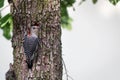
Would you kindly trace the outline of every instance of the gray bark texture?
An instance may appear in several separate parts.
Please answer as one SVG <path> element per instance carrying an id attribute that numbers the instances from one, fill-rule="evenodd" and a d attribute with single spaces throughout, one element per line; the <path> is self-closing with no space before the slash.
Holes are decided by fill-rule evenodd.
<path id="1" fill-rule="evenodd" d="M 62 72 L 63 68 L 62 61 L 61 42 L 61 36 L 60 17 L 60 0 L 14 0 L 14 2 L 15 4 L 11 6 L 11 12 L 13 16 L 13 35 L 12 39 L 13 55 L 13 64 L 10 64 L 10 68 L 8 72 L 6 74 L 6 80 L 62 80 Z M 33 25 L 35 21 L 36 22 L 38 23 L 40 28 L 39 31 L 38 38 L 39 36 L 40 45 L 37 52 L 37 58 L 33 65 L 32 71 L 28 70 L 26 62 L 26 58 L 24 54 L 23 43 L 23 39 L 28 27 L 31 27 L 32 23 Z"/>

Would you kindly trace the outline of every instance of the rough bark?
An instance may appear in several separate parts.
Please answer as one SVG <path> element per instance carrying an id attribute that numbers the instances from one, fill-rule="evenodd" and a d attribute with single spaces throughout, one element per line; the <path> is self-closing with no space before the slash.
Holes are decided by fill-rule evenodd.
<path id="1" fill-rule="evenodd" d="M 60 17 L 60 0 L 15 0 L 15 6 L 18 8 L 16 8 L 13 6 L 11 6 L 11 10 L 13 17 L 14 26 L 13 31 L 12 45 L 13 49 L 13 57 L 14 61 L 13 66 L 13 70 L 15 74 L 15 80 L 62 80 L 62 63 L 61 44 L 61 36 Z M 23 47 L 23 38 L 25 34 L 27 31 L 27 27 L 31 27 L 31 25 L 35 22 L 37 22 L 38 23 L 40 28 L 39 33 L 39 37 L 40 45 L 38 51 L 37 50 L 38 56 L 37 61 L 34 61 L 33 67 L 31 72 L 28 70 L 27 65 L 25 61 L 26 58 L 25 57 Z M 6 80 L 10 80 L 12 79 L 8 79 Z"/>

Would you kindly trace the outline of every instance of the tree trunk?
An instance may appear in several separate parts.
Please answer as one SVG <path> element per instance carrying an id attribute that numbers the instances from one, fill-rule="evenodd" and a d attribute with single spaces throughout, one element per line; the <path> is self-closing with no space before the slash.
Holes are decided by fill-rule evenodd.
<path id="1" fill-rule="evenodd" d="M 60 17 L 60 0 L 13 0 L 15 1 L 15 5 L 11 6 L 11 10 L 13 17 L 13 27 L 14 25 L 13 32 L 12 44 L 13 50 L 13 54 L 14 62 L 11 69 L 6 73 L 6 79 L 9 80 L 62 80 L 62 63 L 61 44 L 61 36 Z M 40 45 L 37 52 L 37 61 L 34 61 L 33 67 L 31 72 L 28 70 L 26 62 L 26 58 L 24 54 L 23 43 L 23 39 L 28 27 L 32 27 L 30 26 L 35 22 L 37 22 L 38 23 L 40 28 L 39 32 L 39 36 Z M 11 71 L 13 71 L 14 79 L 10 79 L 10 77 L 7 73 Z M 16 5 L 16 9 L 15 7 Z"/>

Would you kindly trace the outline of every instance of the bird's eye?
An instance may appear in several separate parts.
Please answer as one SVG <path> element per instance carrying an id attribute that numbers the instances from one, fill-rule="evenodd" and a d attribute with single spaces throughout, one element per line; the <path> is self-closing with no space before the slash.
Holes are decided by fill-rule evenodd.
<path id="1" fill-rule="evenodd" d="M 32 28 L 35 29 L 35 27 Z"/>

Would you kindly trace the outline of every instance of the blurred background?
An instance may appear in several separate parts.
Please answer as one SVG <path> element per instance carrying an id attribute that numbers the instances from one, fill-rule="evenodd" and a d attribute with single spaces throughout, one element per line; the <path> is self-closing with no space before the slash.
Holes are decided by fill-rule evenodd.
<path id="1" fill-rule="evenodd" d="M 73 20 L 72 25 L 72 30 L 70 31 L 66 29 L 62 29 L 62 44 L 63 58 L 65 62 L 68 72 L 69 75 L 75 80 L 120 80 L 120 2 L 115 6 L 114 6 L 107 0 L 101 0 L 97 2 L 94 6 L 93 3 L 89 0 L 85 1 L 82 5 L 78 5 L 80 1 L 78 0 L 77 0 L 75 4 L 74 3 L 75 11 L 73 11 L 73 8 L 68 8 L 69 12 L 70 15 Z M 0 48 L 1 52 L 0 61 L 0 80 L 5 80 L 5 74 L 6 72 L 9 68 L 9 63 L 12 62 L 13 62 L 13 57 L 12 52 L 11 41 L 6 40 L 2 35 L 2 31 L 0 29 Z M 6 12 L 9 12 L 9 7 L 2 11 L 3 16 L 4 15 L 8 13 Z M 65 80 L 65 73 L 64 75 L 64 80 Z"/>

